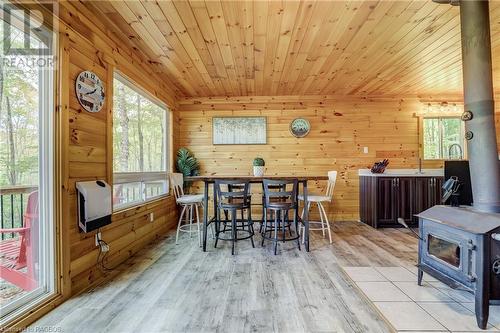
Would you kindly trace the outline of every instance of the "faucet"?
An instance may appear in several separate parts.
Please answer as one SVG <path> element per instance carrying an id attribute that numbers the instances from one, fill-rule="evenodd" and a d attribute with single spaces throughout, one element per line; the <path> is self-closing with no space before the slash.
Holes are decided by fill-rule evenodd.
<path id="1" fill-rule="evenodd" d="M 419 155 L 418 160 L 418 171 L 415 172 L 415 174 L 419 175 L 423 174 L 422 169 L 422 160 Z"/>
<path id="2" fill-rule="evenodd" d="M 451 159 L 452 159 L 452 153 L 454 148 L 457 147 L 459 151 L 459 160 L 462 160 L 463 158 L 463 151 L 461 145 L 457 143 L 456 143 L 449 145 L 449 152 L 448 150 L 449 155 L 448 158 Z"/>

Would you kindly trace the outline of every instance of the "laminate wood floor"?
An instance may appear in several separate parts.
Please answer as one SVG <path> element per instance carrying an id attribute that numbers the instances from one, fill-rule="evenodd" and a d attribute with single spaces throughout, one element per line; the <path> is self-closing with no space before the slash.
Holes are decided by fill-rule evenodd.
<path id="1" fill-rule="evenodd" d="M 332 225 L 333 244 L 322 238 L 321 232 L 313 232 L 311 252 L 299 251 L 293 242 L 279 244 L 279 255 L 273 256 L 271 242 L 262 248 L 257 240 L 255 250 L 247 240 L 237 242 L 236 256 L 231 256 L 229 242 L 222 242 L 216 250 L 211 239 L 206 254 L 198 247 L 196 238 L 184 235 L 176 246 L 174 232 L 158 243 L 150 245 L 118 268 L 122 272 L 111 280 L 66 302 L 32 325 L 31 329 L 50 326 L 66 333 L 79 332 L 391 332 L 392 330 L 340 267 L 351 266 L 385 266 L 412 265 L 416 264 L 417 240 L 403 229 L 376 230 L 357 222 L 339 222 Z"/>

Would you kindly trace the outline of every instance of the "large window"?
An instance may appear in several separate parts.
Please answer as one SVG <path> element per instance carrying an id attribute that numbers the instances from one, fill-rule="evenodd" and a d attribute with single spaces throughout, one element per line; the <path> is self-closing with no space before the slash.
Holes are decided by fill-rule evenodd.
<path id="1" fill-rule="evenodd" d="M 0 7 L 1 16 L 0 23 L 0 158 L 0 327 L 47 299 L 55 290 L 54 253 L 54 233 L 53 158 L 54 86 L 52 47 L 53 33 L 45 28 L 45 24 L 28 10 L 22 10 L 4 1 Z"/>
<path id="2" fill-rule="evenodd" d="M 460 159 L 465 158 L 464 125 L 459 117 L 427 117 L 423 119 L 423 141 L 424 159 L 430 160 L 435 159 Z"/>
<path id="3" fill-rule="evenodd" d="M 168 111 L 167 107 L 121 75 L 115 74 L 114 84 L 113 115 L 113 150 L 114 158 L 113 162 L 114 176 L 114 209 L 120 209 L 153 199 L 168 193 L 167 168 L 167 153 Z"/>

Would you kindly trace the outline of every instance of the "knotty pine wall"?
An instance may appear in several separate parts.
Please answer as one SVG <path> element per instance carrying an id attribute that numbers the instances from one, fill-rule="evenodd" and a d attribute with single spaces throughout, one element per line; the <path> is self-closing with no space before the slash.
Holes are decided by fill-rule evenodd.
<path id="1" fill-rule="evenodd" d="M 78 232 L 77 221 L 75 182 L 102 178 L 112 185 L 112 107 L 113 91 L 112 86 L 114 70 L 118 70 L 174 109 L 175 105 L 175 93 L 152 68 L 150 64 L 145 61 L 125 43 L 104 27 L 99 26 L 99 20 L 79 2 L 62 2 L 59 11 L 61 21 L 59 38 L 60 50 L 58 123 L 60 136 L 61 195 L 62 199 L 61 211 L 62 221 L 61 239 L 63 251 L 67 251 L 62 263 L 63 289 L 66 295 L 73 295 L 94 285 L 104 278 L 104 274 L 96 266 L 98 252 L 94 239 L 95 231 L 87 234 Z M 164 234 L 176 224 L 176 206 L 173 197 L 167 197 L 159 200 L 116 213 L 112 217 L 112 224 L 102 228 L 102 237 L 110 246 L 109 267 L 124 261 L 148 243 Z M 75 79 L 80 71 L 90 70 L 98 74 L 106 88 L 106 106 L 98 113 L 89 113 L 82 109 L 75 96 Z M 149 222 L 148 215 L 152 211 L 155 217 L 154 222 Z"/>
<path id="2" fill-rule="evenodd" d="M 338 220 L 355 220 L 359 219 L 358 208 L 358 169 L 370 167 L 374 162 L 389 157 L 391 168 L 416 168 L 418 164 L 419 139 L 418 118 L 415 114 L 422 111 L 422 103 L 417 99 L 389 99 L 316 96 L 289 96 L 273 97 L 258 97 L 216 98 L 195 98 L 179 100 L 177 116 L 180 128 L 179 146 L 189 147 L 200 161 L 202 174 L 217 174 L 248 175 L 252 173 L 252 159 L 258 155 L 266 160 L 266 174 L 281 175 L 324 175 L 330 170 L 338 170 L 338 176 L 333 205 L 328 205 L 328 214 Z M 268 140 L 267 145 L 212 145 L 212 116 L 267 116 Z M 295 117 L 306 117 L 311 124 L 311 131 L 306 138 L 296 139 L 289 133 L 289 124 Z M 322 182 L 311 185 L 313 192 L 324 192 L 326 183 Z M 424 167 L 433 168 L 443 167 L 441 162 L 424 162 Z M 195 191 L 202 192 L 201 184 L 195 184 Z M 365 146 L 369 148 L 369 154 L 362 153 Z M 500 126 L 498 131 L 500 143 Z"/>

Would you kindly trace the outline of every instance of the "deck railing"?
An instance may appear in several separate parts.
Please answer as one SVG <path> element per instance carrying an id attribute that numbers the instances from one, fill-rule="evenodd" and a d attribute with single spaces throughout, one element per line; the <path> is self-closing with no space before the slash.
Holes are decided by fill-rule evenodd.
<path id="1" fill-rule="evenodd" d="M 166 190 L 166 184 L 165 180 L 160 180 L 158 181 L 150 181 L 118 184 L 114 186 L 114 196 L 113 200 L 115 204 L 115 207 L 126 206 L 135 203 L 141 202 L 165 194 Z"/>
<path id="2" fill-rule="evenodd" d="M 23 217 L 26 207 L 28 194 L 37 190 L 38 186 L 28 185 L 18 185 L 14 186 L 0 186 L 0 229 L 18 228 L 23 226 Z M 2 240 L 14 237 L 14 234 L 3 234 L 2 232 L 1 237 Z"/>

